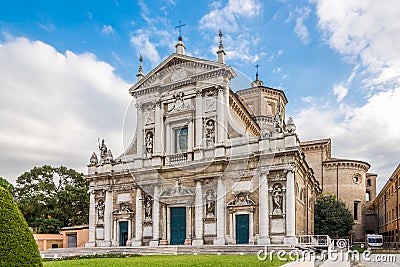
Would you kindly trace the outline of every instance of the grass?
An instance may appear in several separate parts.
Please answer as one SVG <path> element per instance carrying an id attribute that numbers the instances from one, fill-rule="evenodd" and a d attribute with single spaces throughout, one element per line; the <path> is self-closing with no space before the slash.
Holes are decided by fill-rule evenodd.
<path id="1" fill-rule="evenodd" d="M 46 261 L 43 263 L 44 267 L 83 266 L 94 266 L 98 267 L 107 266 L 122 266 L 126 267 L 133 266 L 191 266 L 208 266 L 212 267 L 217 266 L 241 267 L 248 266 L 281 266 L 289 261 L 281 261 L 274 257 L 273 262 L 269 259 L 262 261 L 258 260 L 257 255 L 175 255 L 177 256 L 171 255 L 166 256 L 164 255 L 154 255 L 150 256 L 141 256 L 122 258 L 103 258 L 81 259 L 58 260 L 54 261 Z"/>

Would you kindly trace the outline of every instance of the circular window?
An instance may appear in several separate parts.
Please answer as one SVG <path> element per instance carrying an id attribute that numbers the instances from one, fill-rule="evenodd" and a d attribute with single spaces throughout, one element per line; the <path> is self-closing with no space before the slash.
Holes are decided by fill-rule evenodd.
<path id="1" fill-rule="evenodd" d="M 353 176 L 353 182 L 357 184 L 359 184 L 361 181 L 361 177 L 357 176 L 359 175 L 354 175 L 356 176 Z"/>

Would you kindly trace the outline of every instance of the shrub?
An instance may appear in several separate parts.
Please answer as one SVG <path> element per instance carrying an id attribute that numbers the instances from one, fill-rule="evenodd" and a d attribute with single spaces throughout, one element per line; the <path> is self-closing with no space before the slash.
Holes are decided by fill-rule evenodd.
<path id="1" fill-rule="evenodd" d="M 43 266 L 38 248 L 33 236 L 22 214 L 15 203 L 10 193 L 4 188 L 0 187 L 0 266 Z"/>

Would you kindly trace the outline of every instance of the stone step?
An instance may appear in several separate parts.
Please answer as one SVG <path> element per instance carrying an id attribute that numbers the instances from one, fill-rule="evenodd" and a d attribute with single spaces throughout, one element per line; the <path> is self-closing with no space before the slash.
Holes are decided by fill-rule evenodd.
<path id="1" fill-rule="evenodd" d="M 152 247 L 148 246 L 136 247 L 102 247 L 80 248 L 65 248 L 51 249 L 41 252 L 42 258 L 59 258 L 88 255 L 111 254 L 143 255 L 171 255 L 194 254 L 256 254 L 261 250 L 265 250 L 266 246 L 254 245 L 229 245 L 223 246 L 206 245 L 202 246 L 164 246 Z M 295 250 L 295 248 L 290 246 L 275 245 L 267 246 L 267 251 L 278 251 L 282 250 L 289 251 Z"/>

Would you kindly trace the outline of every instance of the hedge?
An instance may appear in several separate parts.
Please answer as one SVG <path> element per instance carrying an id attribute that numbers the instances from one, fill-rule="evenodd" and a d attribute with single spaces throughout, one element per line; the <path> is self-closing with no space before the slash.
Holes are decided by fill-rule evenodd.
<path id="1" fill-rule="evenodd" d="M 33 236 L 22 214 L 15 203 L 10 193 L 4 188 L 0 187 L 0 266 L 43 266 L 38 248 Z"/>

